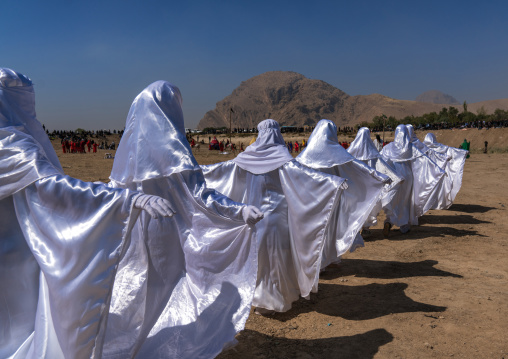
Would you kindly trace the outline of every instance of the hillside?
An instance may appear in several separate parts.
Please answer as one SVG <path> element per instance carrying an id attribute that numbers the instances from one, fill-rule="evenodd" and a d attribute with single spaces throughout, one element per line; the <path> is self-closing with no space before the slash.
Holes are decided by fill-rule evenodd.
<path id="1" fill-rule="evenodd" d="M 293 72 L 275 71 L 265 73 L 251 78 L 243 82 L 228 96 L 217 103 L 215 109 L 207 112 L 198 125 L 199 129 L 210 127 L 229 127 L 229 109 L 233 108 L 232 121 L 232 127 L 250 128 L 254 127 L 261 121 L 268 118 L 272 118 L 278 121 L 281 125 L 294 126 L 313 126 L 321 119 L 325 118 L 333 121 L 339 126 L 351 126 L 366 121 L 370 122 L 374 116 L 383 114 L 400 118 L 410 115 L 419 116 L 433 111 L 438 112 L 444 107 L 453 106 L 462 111 L 462 104 L 450 105 L 403 100 L 399 100 L 378 94 L 352 96 L 321 80 L 310 79 L 300 74 Z M 489 114 L 497 108 L 508 110 L 508 99 L 495 100 L 468 104 L 469 111 L 475 112 L 482 108 Z"/>
<path id="2" fill-rule="evenodd" d="M 439 104 L 450 104 L 448 105 L 454 104 L 456 105 L 460 103 L 455 99 L 455 98 L 450 95 L 442 93 L 441 91 L 436 90 L 432 90 L 423 93 L 416 98 L 415 101 L 420 102 Z"/>

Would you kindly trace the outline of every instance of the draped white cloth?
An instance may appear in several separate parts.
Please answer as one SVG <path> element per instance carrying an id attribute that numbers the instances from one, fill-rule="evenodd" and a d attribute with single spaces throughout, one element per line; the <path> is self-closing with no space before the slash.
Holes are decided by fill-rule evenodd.
<path id="1" fill-rule="evenodd" d="M 322 172 L 345 178 L 348 186 L 347 190 L 343 193 L 338 209 L 334 214 L 333 220 L 335 227 L 331 231 L 324 246 L 321 267 L 325 267 L 331 263 L 336 262 L 340 256 L 348 250 L 352 251 L 359 246 L 363 246 L 363 240 L 360 234 L 363 225 L 381 197 L 383 187 L 390 179 L 362 162 L 356 159 L 341 146 L 338 142 L 336 125 L 330 120 L 323 119 L 317 124 L 309 139 L 304 151 L 295 159 L 302 164 Z"/>
<path id="2" fill-rule="evenodd" d="M 157 81 L 146 88 L 135 99 L 128 114 L 125 131 L 117 151 L 111 175 L 111 186 L 133 189 L 167 199 L 176 213 L 173 217 L 154 220 L 145 213 L 141 214 L 132 231 L 132 244 L 118 267 L 118 275 L 124 279 L 115 281 L 102 358 L 211 358 L 219 354 L 225 345 L 234 341 L 234 336 L 243 329 L 250 310 L 255 288 L 257 271 L 257 251 L 251 228 L 243 223 L 242 212 L 244 206 L 206 187 L 203 175 L 193 155 L 185 135 L 180 93 L 178 88 L 164 81 Z"/>
<path id="3" fill-rule="evenodd" d="M 139 211 L 131 209 L 136 194 L 130 191 L 110 189 L 103 185 L 88 183 L 63 175 L 56 154 L 35 115 L 34 91 L 29 78 L 8 69 L 0 69 L 0 290 L 2 297 L 0 304 L 0 358 L 81 358 L 100 357 L 103 336 L 97 334 L 104 329 L 116 268 L 129 237 L 130 228 Z"/>
<path id="4" fill-rule="evenodd" d="M 435 205 L 431 208 L 436 209 L 447 209 L 452 205 L 455 198 L 461 187 L 464 167 L 468 151 L 448 146 L 437 142 L 436 136 L 432 133 L 428 133 L 425 138 L 424 143 L 430 150 L 442 156 L 450 159 L 446 164 L 444 168 L 447 174 L 447 177 L 444 182 L 443 187 L 446 187 L 447 196 L 442 196 L 437 200 Z"/>
<path id="5" fill-rule="evenodd" d="M 278 122 L 272 119 L 267 119 L 258 124 L 258 135 L 254 143 L 248 146 L 244 152 L 239 153 L 237 157 L 233 160 L 239 167 L 255 174 L 260 174 L 269 172 L 278 168 L 287 162 L 294 159 L 286 149 L 284 140 L 282 136 Z"/>
<path id="6" fill-rule="evenodd" d="M 446 172 L 445 170 L 449 162 L 453 158 L 445 153 L 441 153 L 432 150 L 417 138 L 413 126 L 409 124 L 410 125 L 406 125 L 412 144 L 416 147 L 433 161 L 443 170 Z M 435 204 L 430 208 L 435 209 L 445 209 L 452 205 L 451 197 L 452 179 L 447 173 L 433 192 L 433 199 L 431 200 Z"/>
<path id="7" fill-rule="evenodd" d="M 387 216 L 387 221 L 398 226 L 418 225 L 418 218 L 428 211 L 434 204 L 435 199 L 434 192 L 442 180 L 445 173 L 438 165 L 411 143 L 407 127 L 404 125 L 400 125 L 396 128 L 394 141 L 385 146 L 381 153 L 383 157 L 390 166 L 394 167 L 398 175 L 404 178 L 400 188 L 391 201 L 385 208 Z"/>
<path id="8" fill-rule="evenodd" d="M 264 219 L 256 224 L 256 237 L 258 249 L 258 269 L 256 289 L 253 304 L 258 307 L 283 312 L 291 309 L 291 304 L 301 296 L 306 297 L 313 291 L 317 290 L 323 245 L 331 227 L 335 226 L 332 216 L 339 202 L 344 184 L 344 179 L 319 172 L 301 165 L 293 159 L 288 161 L 281 160 L 290 156 L 284 144 L 280 142 L 280 133 L 273 120 L 262 121 L 258 126 L 259 132 L 257 142 L 270 147 L 280 147 L 264 155 L 264 148 L 252 156 L 260 160 L 248 162 L 242 160 L 242 166 L 235 160 L 202 167 L 208 185 L 235 200 L 257 206 L 265 215 Z M 270 157 L 273 153 L 281 163 L 279 167 L 261 173 L 263 158 L 271 164 L 276 163 Z M 266 126 L 275 130 L 265 131 Z"/>
<path id="9" fill-rule="evenodd" d="M 398 175 L 394 168 L 387 163 L 382 157 L 370 137 L 370 131 L 367 127 L 363 127 L 358 130 L 357 136 L 348 148 L 347 151 L 358 160 L 361 161 L 370 167 L 390 178 L 390 181 L 385 183 L 380 199 L 376 204 L 364 225 L 364 229 L 377 224 L 377 214 L 390 203 L 400 187 L 401 182 L 405 179 Z"/>

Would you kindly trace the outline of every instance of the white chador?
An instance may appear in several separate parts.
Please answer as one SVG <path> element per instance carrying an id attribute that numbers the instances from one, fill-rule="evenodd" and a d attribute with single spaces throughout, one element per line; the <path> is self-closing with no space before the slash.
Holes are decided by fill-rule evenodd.
<path id="1" fill-rule="evenodd" d="M 331 216 L 339 201 L 343 186 L 344 179 L 319 172 L 299 164 L 288 152 L 276 121 L 269 119 L 258 124 L 259 133 L 255 142 L 233 160 L 202 167 L 208 185 L 235 200 L 258 206 L 266 217 L 256 225 L 256 236 L 258 248 L 258 266 L 257 285 L 253 303 L 256 307 L 282 312 L 289 310 L 293 302 L 301 296 L 306 297 L 317 288 L 323 244 L 330 226 L 336 226 Z"/>
<path id="2" fill-rule="evenodd" d="M 357 159 L 379 172 L 389 177 L 390 181 L 385 183 L 380 199 L 376 204 L 368 219 L 364 225 L 364 228 L 369 228 L 377 223 L 377 216 L 381 209 L 387 207 L 397 192 L 403 180 L 397 173 L 394 168 L 385 161 L 376 147 L 370 136 L 370 131 L 367 127 L 363 127 L 358 130 L 357 136 L 348 148 L 347 151 Z"/>
<path id="3" fill-rule="evenodd" d="M 146 194 L 155 194 L 167 199 L 176 213 L 173 218 L 156 221 L 142 213 L 132 231 L 132 244 L 119 266 L 118 272 L 125 281 L 115 281 L 102 358 L 213 358 L 243 329 L 250 310 L 256 282 L 257 268 L 256 246 L 251 229 L 244 221 L 261 219 L 248 212 L 253 208 L 236 202 L 206 187 L 202 172 L 193 155 L 185 134 L 180 91 L 166 81 L 157 81 L 146 88 L 135 99 L 128 114 L 125 131 L 118 148 L 110 177 L 112 186 L 137 190 Z"/>
<path id="4" fill-rule="evenodd" d="M 448 176 L 445 169 L 448 167 L 449 161 L 453 158 L 445 153 L 440 153 L 432 150 L 421 141 L 417 137 L 415 133 L 414 128 L 411 124 L 406 125 L 412 144 L 418 149 L 426 155 L 440 167 L 446 173 L 442 181 L 438 185 L 433 192 L 433 198 L 430 200 L 435 203 L 430 209 L 445 209 L 451 206 L 452 201 L 451 198 L 452 178 Z"/>
<path id="5" fill-rule="evenodd" d="M 385 224 L 385 236 L 392 224 L 400 227 L 403 233 L 407 232 L 411 225 L 418 225 L 418 218 L 428 211 L 434 204 L 433 193 L 442 180 L 445 173 L 427 156 L 419 150 L 411 143 L 408 131 L 406 125 L 400 125 L 396 128 L 394 141 L 385 146 L 381 153 L 388 164 L 395 168 L 397 174 L 404 179 L 399 189 L 389 204 L 385 208 L 387 216 L 387 220 Z"/>
<path id="6" fill-rule="evenodd" d="M 348 250 L 353 250 L 359 246 L 363 246 L 363 240 L 359 232 L 380 198 L 384 183 L 389 182 L 389 178 L 355 158 L 350 154 L 338 143 L 336 126 L 332 121 L 323 119 L 317 125 L 309 138 L 308 143 L 304 150 L 296 159 L 302 164 L 328 174 L 339 176 L 345 179 L 348 187 L 341 197 L 340 204 L 333 218 L 336 227 L 332 228 L 323 249 L 323 260 L 321 265 L 322 269 L 331 263 L 339 261 L 341 256 Z"/>
<path id="7" fill-rule="evenodd" d="M 117 265 L 128 244 L 130 229 L 139 211 L 133 208 L 140 197 L 149 202 L 154 199 L 129 190 L 111 189 L 103 185 L 84 182 L 64 175 L 56 154 L 35 113 L 34 91 L 30 79 L 9 69 L 0 68 L 0 328 L 0 358 L 81 358 L 100 357 L 104 329 Z"/>
<path id="8" fill-rule="evenodd" d="M 438 143 L 434 133 L 428 133 L 423 143 L 432 151 L 442 156 L 450 159 L 444 168 L 447 175 L 443 185 L 448 195 L 439 197 L 432 209 L 448 209 L 452 204 L 461 187 L 462 181 L 463 171 L 468 151 L 448 146 Z"/>

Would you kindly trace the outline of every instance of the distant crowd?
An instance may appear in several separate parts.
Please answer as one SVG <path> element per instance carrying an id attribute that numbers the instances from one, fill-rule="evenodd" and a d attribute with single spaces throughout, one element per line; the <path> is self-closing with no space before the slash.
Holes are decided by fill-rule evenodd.
<path id="1" fill-rule="evenodd" d="M 90 131 L 79 129 L 75 131 L 59 130 L 54 130 L 50 133 L 43 124 L 43 128 L 50 139 L 60 139 L 61 147 L 63 153 L 79 153 L 83 154 L 87 152 L 96 153 L 98 149 L 109 150 L 116 150 L 116 144 L 112 140 L 109 144 L 106 136 L 110 136 L 117 133 L 121 138 L 125 130 L 100 130 Z"/>
<path id="2" fill-rule="evenodd" d="M 313 126 L 298 127 L 296 126 L 281 126 L 281 133 L 312 133 L 315 127 Z M 221 127 L 217 128 L 213 127 L 208 127 L 199 132 L 201 133 L 199 134 L 208 135 L 225 134 L 229 133 L 229 128 L 225 127 Z M 231 131 L 236 134 L 247 134 L 251 133 L 254 134 L 258 133 L 258 128 L 232 128 Z M 342 126 L 344 127 L 337 126 L 338 132 L 340 134 L 356 133 L 355 127 L 349 126 Z"/>

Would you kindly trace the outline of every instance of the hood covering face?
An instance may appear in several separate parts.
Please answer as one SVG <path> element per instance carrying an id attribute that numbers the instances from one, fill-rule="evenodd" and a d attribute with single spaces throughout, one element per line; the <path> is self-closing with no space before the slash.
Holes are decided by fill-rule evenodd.
<path id="1" fill-rule="evenodd" d="M 117 150 L 110 178 L 117 183 L 125 185 L 133 182 L 138 183 L 150 179 L 164 177 L 187 170 L 200 170 L 185 135 L 183 114 L 181 106 L 182 98 L 179 89 L 175 86 L 165 81 L 157 81 L 145 88 L 134 100 L 127 117 L 126 128 Z"/>
<path id="2" fill-rule="evenodd" d="M 370 131 L 367 127 L 363 127 L 359 129 L 359 130 L 355 139 L 351 144 L 347 150 L 349 153 L 359 160 L 370 160 L 375 159 L 381 157 L 381 155 L 375 146 L 373 142 L 370 137 Z"/>
<path id="3" fill-rule="evenodd" d="M 438 144 L 436 136 L 432 133 L 428 133 L 425 138 L 424 141 L 424 143 L 434 144 Z"/>
<path id="4" fill-rule="evenodd" d="M 258 124 L 258 135 L 256 141 L 247 147 L 245 151 L 239 154 L 233 161 L 241 168 L 254 174 L 261 174 L 269 172 L 278 168 L 289 161 L 293 160 L 293 158 L 287 149 L 278 123 L 272 119 L 266 119 Z"/>
<path id="5" fill-rule="evenodd" d="M 296 159 L 301 163 L 312 168 L 326 168 L 346 163 L 354 160 L 354 157 L 345 150 L 338 142 L 336 125 L 331 121 L 323 118 L 316 126 L 309 139 L 307 145 L 302 153 Z"/>
<path id="6" fill-rule="evenodd" d="M 410 138 L 407 127 L 401 124 L 402 125 L 398 125 L 395 131 L 395 137 L 394 141 L 385 146 L 381 152 L 382 156 L 387 158 L 393 161 L 399 162 L 404 161 L 411 160 L 422 155 L 413 145 L 410 140 Z"/>
<path id="7" fill-rule="evenodd" d="M 17 131 L 25 133 L 32 137 L 40 146 L 44 152 L 43 154 L 58 171 L 63 172 L 61 165 L 50 141 L 48 137 L 40 123 L 36 118 L 35 107 L 35 96 L 32 81 L 27 77 L 17 72 L 7 68 L 0 68 L 0 128 L 5 128 L 10 127 Z"/>
<path id="8" fill-rule="evenodd" d="M 409 125 L 406 125 L 410 138 L 410 140 L 416 148 L 424 153 L 427 153 L 429 150 L 429 148 L 422 143 L 417 137 L 415 133 L 414 128 L 411 124 L 407 124 Z"/>

